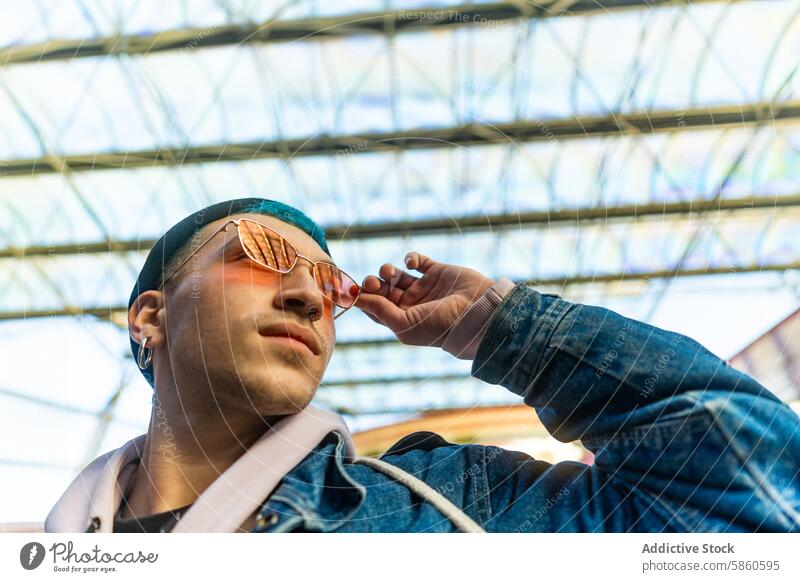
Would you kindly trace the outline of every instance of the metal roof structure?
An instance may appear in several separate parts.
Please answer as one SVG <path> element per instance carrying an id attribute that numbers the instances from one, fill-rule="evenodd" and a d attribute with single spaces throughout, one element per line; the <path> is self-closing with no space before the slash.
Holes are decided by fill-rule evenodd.
<path id="1" fill-rule="evenodd" d="M 445 262 L 470 266 L 494 278 L 506 276 L 574 301 L 595 304 L 690 335 L 724 357 L 733 353 L 798 307 L 800 295 L 800 4 L 791 0 L 526 0 L 464 4 L 446 0 L 277 1 L 209 0 L 165 4 L 154 0 L 36 0 L 13 7 L 0 23 L 0 237 L 0 403 L 6 444 L 0 452 L 0 475 L 27 486 L 43 508 L 82 464 L 146 429 L 151 392 L 130 358 L 125 318 L 128 293 L 150 246 L 169 226 L 194 210 L 220 200 L 252 195 L 278 199 L 300 207 L 326 228 L 333 256 L 348 272 L 362 278 L 414 248 Z M 435 350 L 404 346 L 356 310 L 337 321 L 337 349 L 321 386 L 316 404 L 341 411 L 355 429 L 378 426 L 425 410 L 518 403 L 515 395 L 470 377 L 470 364 Z M 24 504 L 0 521 L 35 518 Z"/>

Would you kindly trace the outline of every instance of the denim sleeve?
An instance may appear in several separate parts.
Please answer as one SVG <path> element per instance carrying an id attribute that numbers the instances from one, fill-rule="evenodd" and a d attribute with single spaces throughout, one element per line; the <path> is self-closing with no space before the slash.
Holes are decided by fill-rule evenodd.
<path id="1" fill-rule="evenodd" d="M 488 383 L 500 384 L 523 398 L 535 410 L 547 430 L 561 442 L 579 440 L 595 454 L 595 465 L 585 470 L 566 465 L 529 474 L 527 481 L 516 479 L 513 494 L 498 486 L 494 493 L 505 507 L 529 493 L 528 489 L 548 484 L 548 475 L 564 474 L 549 485 L 555 491 L 567 479 L 577 490 L 571 502 L 580 501 L 587 513 L 559 516 L 555 510 L 549 519 L 580 520 L 593 513 L 592 524 L 599 526 L 613 512 L 616 529 L 664 529 L 800 531 L 800 420 L 795 413 L 753 378 L 737 370 L 692 339 L 624 316 L 608 309 L 569 302 L 556 295 L 542 294 L 522 284 L 515 286 L 493 314 L 473 362 L 472 375 Z M 525 460 L 518 462 L 495 462 L 496 483 L 511 482 L 501 474 L 530 464 Z"/>

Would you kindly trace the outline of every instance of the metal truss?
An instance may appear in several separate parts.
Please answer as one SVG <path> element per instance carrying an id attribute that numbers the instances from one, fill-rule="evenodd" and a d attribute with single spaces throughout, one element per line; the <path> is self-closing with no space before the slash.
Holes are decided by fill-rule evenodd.
<path id="1" fill-rule="evenodd" d="M 10 47 L 0 50 L 0 66 L 95 57 L 127 55 L 144 55 L 165 51 L 260 43 L 288 42 L 369 34 L 392 34 L 457 26 L 491 24 L 514 19 L 562 17 L 630 9 L 649 9 L 667 6 L 687 6 L 724 0 L 544 0 L 537 2 L 523 1 L 436 7 L 289 20 L 277 19 L 250 25 L 233 24 L 203 28 L 164 31 L 146 35 L 121 35 L 91 39 L 49 40 L 43 43 Z"/>
<path id="2" fill-rule="evenodd" d="M 800 194 L 782 196 L 754 196 L 742 198 L 698 200 L 599 207 L 577 208 L 503 214 L 406 221 L 396 221 L 371 224 L 335 225 L 325 229 L 327 239 L 336 241 L 437 234 L 458 233 L 540 225 L 548 228 L 563 225 L 571 226 L 593 222 L 634 221 L 641 218 L 685 215 L 690 218 L 707 213 L 735 213 L 760 209 L 774 209 L 800 207 Z M 42 245 L 0 248 L 0 259 L 23 259 L 35 257 L 50 257 L 97 254 L 115 252 L 146 252 L 155 244 L 156 239 L 119 240 L 53 245 Z"/>
<path id="3" fill-rule="evenodd" d="M 281 101 L 264 102 L 279 123 L 270 141 L 239 143 L 236 139 L 211 146 L 123 151 L 125 144 L 111 145 L 106 152 L 67 156 L 59 137 L 34 126 L 43 153 L 37 158 L 0 161 L 0 176 L 62 175 L 102 233 L 105 241 L 48 246 L 13 247 L 8 236 L 0 249 L 0 259 L 40 258 L 113 252 L 130 253 L 122 258 L 132 265 L 140 252 L 148 250 L 155 240 L 118 240 L 84 197 L 74 176 L 87 171 L 198 165 L 274 158 L 285 160 L 290 173 L 293 157 L 384 152 L 400 155 L 405 151 L 429 148 L 470 146 L 673 133 L 707 129 L 759 128 L 773 124 L 784 126 L 800 121 L 800 102 L 780 93 L 766 93 L 773 53 L 763 71 L 761 88 L 736 99 L 755 101 L 744 105 L 704 107 L 697 89 L 707 60 L 713 60 L 716 26 L 704 35 L 708 55 L 686 67 L 695 80 L 687 103 L 697 108 L 629 112 L 645 64 L 634 59 L 616 98 L 600 111 L 612 111 L 609 115 L 553 119 L 532 119 L 520 105 L 526 81 L 519 73 L 526 49 L 520 41 L 508 66 L 513 67 L 512 97 L 517 113 L 508 117 L 512 122 L 489 125 L 463 124 L 474 116 L 464 115 L 442 129 L 405 129 L 419 124 L 402 124 L 395 74 L 390 93 L 393 131 L 283 139 Z M 311 41 L 365 34 L 385 37 L 391 59 L 397 58 L 392 42 L 396 34 L 463 27 L 481 28 L 481 23 L 546 18 L 557 27 L 560 17 L 620 10 L 692 5 L 723 0 L 547 0 L 535 1 L 504 2 L 268 22 L 63 41 L 51 40 L 41 44 L 0 49 L 0 73 L 3 66 L 110 56 L 121 62 L 121 72 L 133 91 L 137 74 L 155 107 L 163 117 L 144 120 L 152 135 L 149 147 L 160 141 L 165 126 L 169 144 L 191 144 L 191 133 L 174 122 L 176 106 L 141 65 L 149 53 L 250 44 Z M 800 270 L 800 262 L 777 252 L 762 261 L 739 257 L 713 220 L 723 213 L 735 213 L 737 218 L 754 209 L 765 210 L 800 206 L 800 196 L 723 199 L 726 183 L 740 163 L 737 159 L 718 185 L 691 194 L 701 200 L 602 207 L 602 195 L 596 197 L 598 206 L 546 211 L 332 227 L 325 230 L 332 241 L 497 229 L 510 232 L 514 227 L 543 225 L 567 227 L 592 223 L 633 222 L 642 217 L 701 217 L 694 236 L 687 237 L 681 260 L 653 261 L 653 271 L 594 274 L 579 259 L 573 275 L 515 282 L 558 290 L 570 287 L 588 289 L 590 285 L 658 281 L 665 291 L 672 280 L 682 278 Z M 55 291 L 58 308 L 29 310 L 11 309 L 0 313 L 0 320 L 89 315 L 124 327 L 126 305 L 92 305 L 89 297 L 77 299 L 60 292 L 70 287 L 47 271 L 48 261 L 33 260 L 34 265 Z M 389 392 L 404 383 L 438 384 L 463 390 L 451 402 L 462 396 L 469 374 L 443 374 L 414 378 L 386 377 L 322 383 L 325 395 L 340 391 L 353 393 L 357 407 L 335 407 L 344 414 L 418 412 L 419 407 L 400 409 L 389 404 L 368 410 L 356 395 L 359 385 L 374 391 L 386 383 Z M 69 412 L 99 416 L 99 425 L 85 456 L 91 458 L 102 440 L 126 384 L 125 377 L 100 412 L 73 408 Z M 699 263 L 686 261 L 706 233 L 726 251 L 725 259 L 708 268 L 689 268 Z M 577 87 L 595 92 L 581 62 L 585 48 L 582 44 L 570 55 L 575 64 L 570 103 L 577 103 Z M 394 338 L 348 340 L 336 344 L 353 355 L 360 349 L 401 346 Z M 212 95 L 220 94 L 227 79 L 203 71 Z M 342 101 L 336 105 L 337 117 L 355 90 L 342 86 Z M 602 163 L 597 174 L 598 192 L 602 194 L 606 168 Z M 15 107 L 24 113 L 29 104 L 24 97 L 11 99 Z M 266 59 L 258 69 L 266 85 L 270 69 Z M 772 217 L 764 226 L 759 244 L 769 238 Z M 187 187 L 180 195 L 197 207 L 198 202 Z M 159 191 L 150 192 L 153 206 L 160 207 Z M 649 30 L 646 22 L 641 22 L 642 47 Z M 796 68 L 780 87 L 792 87 Z M 465 87 L 470 87 L 472 70 L 465 68 Z M 216 100 L 210 99 L 206 114 L 215 111 Z M 86 78 L 86 94 L 91 95 L 92 78 Z M 259 50 L 253 50 L 252 59 L 265 59 Z M 552 207 L 566 206 L 553 195 Z M 462 49 L 453 38 L 453 55 Z M 11 281 L 22 278 L 8 268 Z M 576 257 L 587 249 L 576 244 Z M 15 399 L 23 394 L 0 391 Z M 675 23 L 685 14 L 675 10 Z M 43 405 L 61 406 L 38 398 Z M 618 243 L 627 250 L 630 242 Z M 442 101 L 454 100 L 448 93 Z"/>
<path id="4" fill-rule="evenodd" d="M 771 102 L 683 110 L 647 111 L 636 113 L 613 113 L 608 115 L 546 120 L 534 120 L 496 124 L 474 124 L 436 129 L 418 129 L 401 131 L 331 136 L 308 137 L 262 142 L 237 143 L 181 148 L 160 148 L 147 150 L 67 155 L 56 158 L 52 155 L 43 158 L 0 160 L 0 177 L 76 172 L 179 166 L 225 162 L 239 162 L 273 158 L 290 159 L 300 156 L 330 156 L 343 153 L 357 155 L 361 153 L 394 152 L 423 149 L 460 147 L 482 145 L 545 142 L 555 139 L 561 140 L 653 134 L 795 122 L 800 121 L 800 100 L 785 103 Z"/>

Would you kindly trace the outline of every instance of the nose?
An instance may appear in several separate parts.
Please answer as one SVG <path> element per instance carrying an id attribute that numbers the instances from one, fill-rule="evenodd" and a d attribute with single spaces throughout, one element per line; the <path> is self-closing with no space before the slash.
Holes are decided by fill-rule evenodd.
<path id="1" fill-rule="evenodd" d="M 298 256 L 298 261 L 294 268 L 288 273 L 281 274 L 279 284 L 275 298 L 275 307 L 285 311 L 294 311 L 303 319 L 315 313 L 311 320 L 319 318 L 323 314 L 324 304 L 324 298 L 314 276 L 314 267 L 312 262 L 304 257 Z"/>

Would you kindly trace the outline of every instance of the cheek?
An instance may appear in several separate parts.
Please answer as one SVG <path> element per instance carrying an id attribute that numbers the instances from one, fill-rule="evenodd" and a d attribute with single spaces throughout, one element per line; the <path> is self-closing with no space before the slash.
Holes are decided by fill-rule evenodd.
<path id="1" fill-rule="evenodd" d="M 321 320 L 316 327 L 320 334 L 324 338 L 325 354 L 324 361 L 326 366 L 332 357 L 336 341 L 336 333 L 334 323 L 331 321 Z"/>
<path id="2" fill-rule="evenodd" d="M 204 337 L 204 342 L 209 341 L 212 336 L 226 337 L 235 330 L 253 327 L 253 315 L 257 307 L 262 310 L 271 292 L 267 289 L 277 284 L 277 274 L 251 272 L 251 269 L 227 267 L 203 271 L 202 276 L 192 281 L 187 281 L 180 294 L 172 300 L 181 314 L 174 319 L 181 332 L 197 335 L 199 333 Z"/>
<path id="3" fill-rule="evenodd" d="M 240 286 L 278 286 L 280 274 L 265 270 L 243 265 L 241 261 L 220 268 L 215 272 L 213 276 L 218 284 Z"/>
<path id="4" fill-rule="evenodd" d="M 279 274 L 264 270 L 253 269 L 238 263 L 231 263 L 226 265 L 195 272 L 187 276 L 175 294 L 176 300 L 201 308 L 218 307 L 223 301 L 228 302 L 240 293 L 249 297 L 256 291 L 269 287 L 274 288 L 279 285 Z M 212 316 L 213 312 L 206 311 L 205 316 Z"/>
<path id="5" fill-rule="evenodd" d="M 238 309 L 243 309 L 248 305 L 257 302 L 261 305 L 274 290 L 280 287 L 280 274 L 235 264 L 208 271 L 203 279 L 203 291 L 215 305 L 215 309 L 220 312 L 226 311 L 230 312 L 230 307 L 236 305 Z M 226 309 L 221 309 L 224 303 Z"/>

